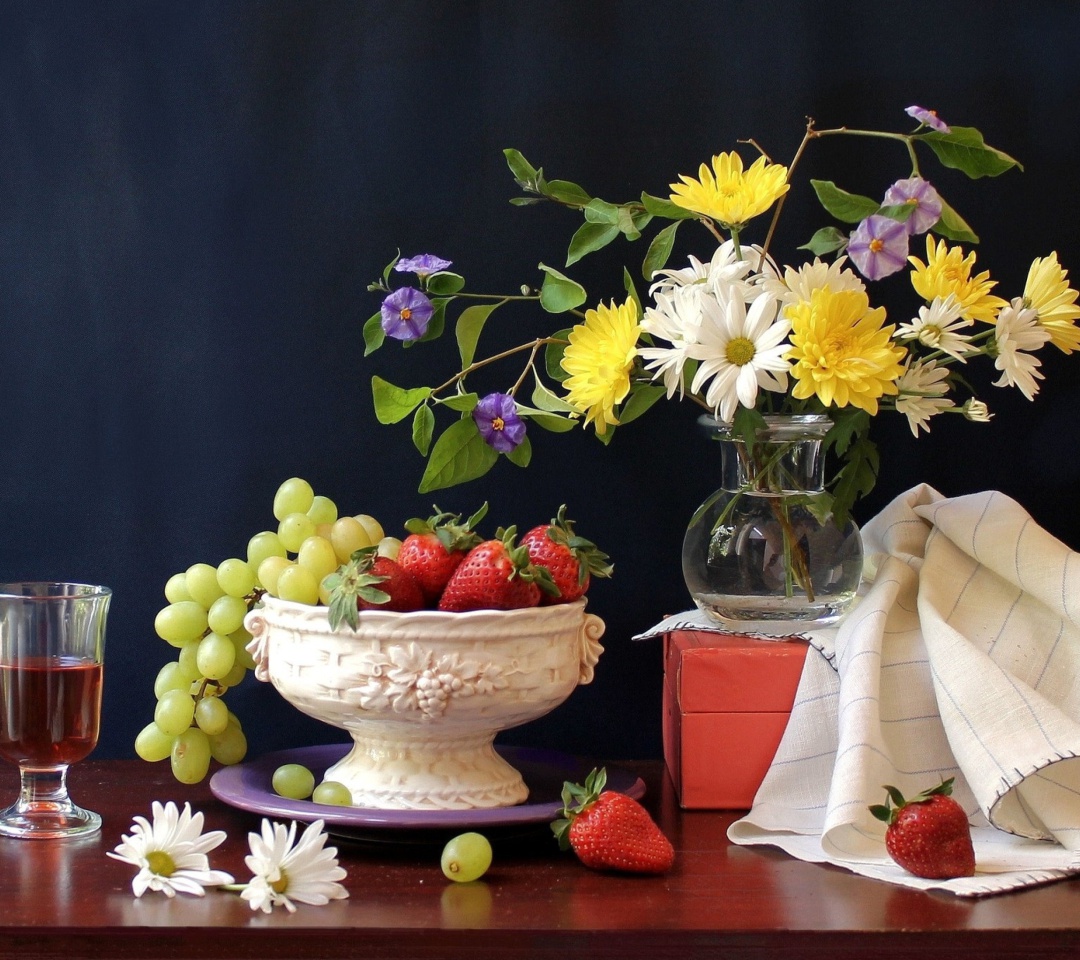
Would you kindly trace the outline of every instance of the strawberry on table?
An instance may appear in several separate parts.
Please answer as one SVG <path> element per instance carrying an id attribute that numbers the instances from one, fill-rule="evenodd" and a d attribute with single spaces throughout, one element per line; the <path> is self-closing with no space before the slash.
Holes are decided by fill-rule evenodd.
<path id="1" fill-rule="evenodd" d="M 385 610 L 397 612 L 409 612 L 422 609 L 425 603 L 422 589 L 413 576 L 392 559 L 378 555 L 376 545 L 355 551 L 349 561 L 323 582 L 330 590 L 328 617 L 331 628 L 336 629 L 343 621 L 356 629 L 359 610 Z"/>
<path id="2" fill-rule="evenodd" d="M 666 873 L 674 863 L 674 851 L 670 842 L 641 805 L 631 797 L 605 789 L 606 771 L 602 768 L 587 775 L 583 786 L 565 782 L 562 795 L 564 805 L 563 818 L 554 822 L 552 828 L 562 849 L 572 849 L 585 866 L 595 869 L 647 874 Z"/>
<path id="3" fill-rule="evenodd" d="M 910 873 L 926 879 L 946 879 L 974 875 L 975 860 L 968 816 L 951 794 L 953 777 L 936 786 L 925 791 L 910 801 L 906 800 L 896 787 L 885 785 L 887 796 L 885 804 L 870 806 L 870 812 L 888 825 L 886 832 L 886 848 L 895 862 Z"/>
<path id="4" fill-rule="evenodd" d="M 520 542 L 527 547 L 531 561 L 536 565 L 546 567 L 559 590 L 559 594 L 545 594 L 540 603 L 550 604 L 571 602 L 580 598 L 587 591 L 591 576 L 606 577 L 611 576 L 612 568 L 607 556 L 592 542 L 575 534 L 573 528 L 575 522 L 566 518 L 566 507 L 564 503 L 550 523 L 537 526 L 525 534 Z"/>
<path id="5" fill-rule="evenodd" d="M 433 604 L 437 601 L 450 577 L 468 552 L 483 540 L 475 529 L 486 514 L 488 508 L 486 503 L 463 523 L 459 515 L 442 511 L 435 505 L 436 513 L 427 519 L 413 518 L 404 524 L 409 533 L 403 542 L 397 557 L 398 564 L 411 573 L 420 585 L 429 604 Z"/>
<path id="6" fill-rule="evenodd" d="M 556 590 L 547 570 L 530 563 L 527 547 L 516 543 L 516 527 L 505 529 L 499 528 L 495 539 L 484 541 L 472 548 L 454 572 L 444 589 L 438 605 L 438 610 L 460 612 L 481 609 L 504 610 L 538 606 L 542 592 Z"/>

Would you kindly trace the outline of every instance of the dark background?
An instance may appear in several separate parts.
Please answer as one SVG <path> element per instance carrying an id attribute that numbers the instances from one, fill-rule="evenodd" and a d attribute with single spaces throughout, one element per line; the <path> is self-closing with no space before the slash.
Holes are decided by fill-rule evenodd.
<path id="1" fill-rule="evenodd" d="M 415 492 L 423 467 L 405 426 L 379 427 L 367 387 L 373 372 L 402 385 L 433 383 L 452 371 L 452 343 L 362 357 L 361 325 L 379 306 L 366 288 L 396 251 L 448 256 L 476 290 L 510 291 L 538 280 L 537 262 L 561 265 L 576 218 L 558 208 L 511 208 L 516 190 L 500 151 L 513 145 L 552 177 L 571 179 L 612 202 L 665 191 L 675 177 L 748 136 L 787 163 L 811 114 L 820 125 L 912 129 L 903 107 L 922 103 L 1020 159 L 1027 170 L 973 183 L 925 158 L 925 172 L 982 237 L 978 267 L 992 270 L 1003 296 L 1019 295 L 1031 258 L 1054 250 L 1080 279 L 1077 215 L 1080 6 L 1072 2 L 586 2 L 8 2 L 0 2 L 0 389 L 6 418 L 0 445 L 0 579 L 79 579 L 113 586 L 101 757 L 132 755 L 132 738 L 153 714 L 152 676 L 174 653 L 152 630 L 166 578 L 193 563 L 243 555 L 248 537 L 272 524 L 272 495 L 282 479 L 300 474 L 349 513 L 372 512 L 392 531 L 434 503 L 467 513 L 489 499 L 492 522 L 531 527 L 566 502 L 580 529 L 613 555 L 617 577 L 593 587 L 590 605 L 609 625 L 597 679 L 549 717 L 506 738 L 614 760 L 660 755 L 660 646 L 629 637 L 689 605 L 677 563 L 685 522 L 715 485 L 715 453 L 696 432 L 691 405 L 662 404 L 604 448 L 583 431 L 559 437 L 533 429 L 534 462 L 525 472 L 503 461 L 484 480 L 430 497 Z M 996 487 L 1019 499 L 1045 527 L 1076 549 L 1080 359 L 1045 352 L 1046 381 L 1034 404 L 979 381 L 997 417 L 988 427 L 942 416 L 918 443 L 898 419 L 881 418 L 882 470 L 878 490 L 859 507 L 859 521 L 920 480 L 951 496 Z M 773 251 L 786 261 L 825 219 L 805 181 L 819 175 L 875 197 L 909 169 L 902 147 L 837 137 L 808 152 Z M 342 737 L 302 717 L 251 677 L 227 699 L 246 725 L 252 753 Z M 570 269 L 596 300 L 622 296 L 621 263 L 638 269 L 646 244 L 618 245 Z M 537 310 L 504 311 L 492 344 L 556 328 Z M 903 279 L 874 293 L 898 323 L 911 317 L 911 294 Z M 685 225 L 677 255 L 712 253 L 705 231 Z"/>

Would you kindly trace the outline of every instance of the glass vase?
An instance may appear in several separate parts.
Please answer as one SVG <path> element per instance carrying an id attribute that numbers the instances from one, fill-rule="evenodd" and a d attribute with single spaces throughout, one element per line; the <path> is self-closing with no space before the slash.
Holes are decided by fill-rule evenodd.
<path id="1" fill-rule="evenodd" d="M 721 456 L 721 487 L 694 513 L 684 540 L 682 558 L 684 579 L 695 604 L 713 620 L 734 632 L 795 632 L 837 622 L 854 602 L 864 566 L 859 527 L 849 518 L 841 527 L 835 523 L 824 487 L 822 441 L 832 422 L 824 415 L 766 415 L 766 425 L 751 444 L 731 433 L 730 426 L 706 415 L 698 421 L 719 444 Z"/>

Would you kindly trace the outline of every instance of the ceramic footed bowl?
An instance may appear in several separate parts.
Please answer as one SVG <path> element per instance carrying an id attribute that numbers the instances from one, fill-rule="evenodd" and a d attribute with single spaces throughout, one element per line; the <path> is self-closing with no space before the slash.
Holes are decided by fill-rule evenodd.
<path id="1" fill-rule="evenodd" d="M 589 684 L 602 649 L 603 620 L 585 611 L 585 601 L 510 611 L 481 610 L 462 613 L 362 611 L 356 631 L 346 624 L 330 629 L 327 609 L 267 597 L 245 618 L 258 680 L 271 682 L 286 700 L 304 713 L 349 732 L 354 748 L 324 775 L 350 788 L 354 805 L 373 808 L 426 810 L 488 808 L 523 803 L 529 794 L 520 774 L 496 753 L 492 742 L 497 733 L 546 715 L 568 697 L 579 684 Z"/>

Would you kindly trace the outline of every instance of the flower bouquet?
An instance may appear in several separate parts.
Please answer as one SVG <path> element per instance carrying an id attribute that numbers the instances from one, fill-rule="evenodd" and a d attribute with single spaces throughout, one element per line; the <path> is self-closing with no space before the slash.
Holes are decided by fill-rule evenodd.
<path id="1" fill-rule="evenodd" d="M 791 162 L 777 164 L 752 140 L 759 155 L 748 164 L 738 152 L 727 152 L 670 185 L 669 193 L 616 204 L 594 197 L 574 182 L 548 179 L 515 149 L 504 153 L 523 195 L 510 200 L 517 205 L 555 203 L 584 215 L 570 240 L 563 270 L 619 238 L 637 242 L 656 222 L 666 224 L 649 240 L 640 271 L 648 286 L 645 301 L 625 267 L 620 297 L 589 307 L 586 289 L 564 272 L 541 262 L 541 283 L 506 294 L 476 294 L 449 261 L 429 255 L 393 260 L 370 287 L 383 301 L 363 329 L 368 354 L 391 338 L 410 344 L 439 339 L 452 313 L 458 363 L 437 385 L 400 387 L 374 375 L 372 385 L 376 417 L 385 424 L 412 419 L 412 440 L 427 462 L 420 484 L 421 493 L 472 480 L 486 473 L 501 456 L 522 467 L 531 460 L 529 426 L 560 432 L 582 424 L 604 442 L 663 398 L 695 403 L 713 435 L 728 445 L 723 496 L 702 508 L 688 532 L 683 568 L 696 603 L 723 619 L 836 619 L 853 599 L 861 561 L 851 507 L 874 487 L 880 459 L 869 433 L 873 418 L 885 411 L 903 414 L 916 437 L 943 413 L 985 423 L 993 414 L 962 371 L 978 357 L 999 372 L 994 386 L 1018 388 L 1030 401 L 1038 391 L 1041 362 L 1035 354 L 1049 343 L 1066 354 L 1080 347 L 1078 295 L 1053 251 L 1032 261 L 1023 292 L 1004 300 L 988 271 L 976 271 L 975 232 L 923 174 L 921 150 L 971 178 L 994 177 L 1021 165 L 970 127 L 948 126 L 932 110 L 907 108 L 916 126 L 909 132 L 817 127 L 811 119 Z M 896 143 L 908 165 L 877 199 L 847 191 L 830 180 L 810 180 L 809 185 L 832 220 L 804 243 L 805 261 L 781 265 L 769 252 L 795 171 L 807 147 L 824 137 L 877 138 Z M 507 349 L 481 354 L 481 334 L 494 313 L 523 300 L 571 321 Z M 886 306 L 875 304 L 867 285 L 904 270 L 922 303 L 916 313 L 888 323 Z M 704 227 L 711 249 L 706 257 L 669 267 L 677 232 L 687 220 Z M 471 375 L 495 362 L 509 366 L 506 389 L 481 395 L 470 390 Z M 711 602 L 707 596 L 748 594 L 769 599 L 742 611 Z M 749 241 L 750 225 L 773 212 L 760 240 Z M 820 457 L 835 457 L 836 472 L 822 476 Z M 438 429 L 436 413 L 450 413 L 449 425 Z"/>

